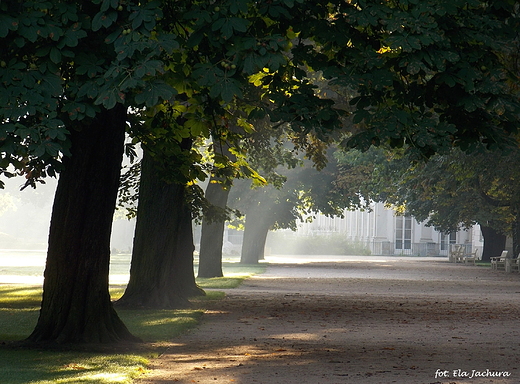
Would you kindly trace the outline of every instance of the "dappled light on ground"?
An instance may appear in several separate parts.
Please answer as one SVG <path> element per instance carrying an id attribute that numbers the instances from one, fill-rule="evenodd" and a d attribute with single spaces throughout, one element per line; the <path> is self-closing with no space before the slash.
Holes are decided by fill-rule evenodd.
<path id="1" fill-rule="evenodd" d="M 288 264 L 269 267 L 265 274 L 256 276 L 237 289 L 227 291 L 227 298 L 206 315 L 201 327 L 180 338 L 160 359 L 155 360 L 149 378 L 144 378 L 141 384 L 164 383 L 282 383 L 287 384 L 348 383 L 356 384 L 389 383 L 409 384 L 490 383 L 490 378 L 475 377 L 470 381 L 454 377 L 454 371 L 467 372 L 478 370 L 507 371 L 512 377 L 493 378 L 493 384 L 511 384 L 520 382 L 520 370 L 515 363 L 520 349 L 520 329 L 516 326 L 520 315 L 520 297 L 503 292 L 519 292 L 520 276 L 495 272 L 490 269 L 431 261 L 390 261 L 382 263 L 352 261 L 340 263 Z M 437 369 L 449 370 L 450 376 L 446 381 L 435 375 Z"/>

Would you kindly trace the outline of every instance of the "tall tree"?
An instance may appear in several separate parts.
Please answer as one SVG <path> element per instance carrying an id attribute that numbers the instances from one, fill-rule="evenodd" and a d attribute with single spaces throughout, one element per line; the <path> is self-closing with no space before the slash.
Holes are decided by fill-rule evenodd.
<path id="1" fill-rule="evenodd" d="M 195 283 L 193 267 L 193 253 L 194 249 L 192 227 L 192 213 L 186 197 L 186 185 L 181 183 L 165 179 L 164 166 L 145 148 L 142 164 L 138 206 L 129 283 L 123 295 L 117 302 L 117 306 L 137 308 L 159 308 L 163 309 L 184 307 L 188 305 L 188 298 L 204 293 Z M 191 150 L 191 142 L 188 140 L 181 144 L 183 150 Z"/>
<path id="2" fill-rule="evenodd" d="M 110 254 L 110 235 L 118 187 L 118 179 L 121 166 L 126 119 L 125 107 L 119 106 L 111 110 L 103 112 L 89 124 L 85 124 L 80 131 L 71 131 L 71 157 L 64 159 L 64 169 L 59 178 L 52 215 L 49 239 L 49 248 L 44 276 L 44 290 L 39 320 L 28 340 L 34 342 L 101 343 L 136 340 L 120 320 L 112 307 L 108 290 L 108 277 Z"/>
<path id="3" fill-rule="evenodd" d="M 175 136 L 187 138 L 231 137 L 252 129 L 249 119 L 256 114 L 265 114 L 261 109 L 262 102 L 250 96 L 260 94 L 251 91 L 255 86 L 250 76 L 267 69 L 276 71 L 291 61 L 284 51 L 288 46 L 287 30 L 279 28 L 273 21 L 279 18 L 286 19 L 287 10 L 294 7 L 294 2 L 280 3 L 281 12 L 272 13 L 263 5 L 241 1 L 215 5 L 205 2 L 177 5 L 169 4 L 163 9 L 165 16 L 161 23 L 162 29 L 175 33 L 182 44 L 179 50 L 169 57 L 167 79 L 176 89 L 183 91 L 182 95 L 146 112 L 146 119 L 153 121 L 167 109 L 173 109 L 175 117 L 183 120 L 182 124 L 171 124 L 163 120 L 156 128 L 152 135 Z M 312 109 L 303 120 L 308 122 L 314 120 L 319 122 L 327 120 L 331 125 L 338 114 L 331 109 L 331 103 L 315 102 L 319 99 L 310 91 L 313 88 L 303 82 L 295 88 L 293 81 L 288 78 L 269 93 L 286 94 L 285 89 L 291 89 L 294 94 L 301 94 L 300 105 L 304 102 Z M 237 163 L 238 173 L 256 174 L 244 161 Z M 193 175 L 185 179 L 185 183 L 191 183 L 202 173 L 187 171 Z M 332 114 L 317 118 L 317 113 L 323 109 L 330 109 Z M 228 156 L 219 155 L 219 165 L 231 162 Z M 182 168 L 199 168 L 199 162 L 187 163 Z M 160 150 L 155 145 L 153 150 L 157 154 L 168 149 L 163 145 Z M 183 170 L 176 169 L 173 163 L 171 171 L 183 174 Z M 154 232 L 153 222 L 149 222 L 148 231 Z M 142 257 L 143 253 L 134 253 L 133 258 Z M 144 292 L 147 285 L 140 280 Z M 133 297 L 138 288 L 133 286 Z"/>
<path id="4" fill-rule="evenodd" d="M 297 222 L 304 219 L 311 219 L 312 215 L 319 212 L 332 216 L 342 214 L 343 209 L 353 207 L 353 201 L 344 198 L 341 194 L 337 194 L 332 184 L 336 177 L 337 168 L 335 160 L 332 156 L 334 149 L 330 149 L 323 163 L 317 170 L 314 162 L 307 160 L 303 161 L 293 157 L 289 157 L 286 164 L 290 168 L 285 168 L 280 165 L 275 169 L 271 170 L 267 179 L 272 185 L 252 187 L 246 183 L 233 190 L 234 200 L 232 205 L 245 215 L 244 235 L 241 258 L 242 263 L 252 264 L 263 258 L 265 245 L 269 230 L 284 229 L 296 230 Z M 315 143 L 318 147 L 325 144 Z M 283 158 L 284 154 L 278 157 Z"/>
<path id="5" fill-rule="evenodd" d="M 1 15 L 0 32 L 2 56 L 0 75 L 5 92 L 0 92 L 0 109 L 2 128 L 0 148 L 2 174 L 11 176 L 10 165 L 27 177 L 27 185 L 34 186 L 46 176 L 62 171 L 55 199 L 51 221 L 42 306 L 37 326 L 27 341 L 42 343 L 109 343 L 135 340 L 113 310 L 108 291 L 109 240 L 122 155 L 127 116 L 125 104 L 144 105 L 145 99 L 136 96 L 135 91 L 145 93 L 158 84 L 145 78 L 146 73 L 133 72 L 136 66 L 149 64 L 149 59 L 170 50 L 172 39 L 149 41 L 156 13 L 132 4 L 123 7 L 115 3 L 96 1 L 82 4 L 74 1 L 49 3 L 44 1 L 20 2 L 12 1 L 0 3 Z M 140 17 L 131 24 L 138 34 L 123 33 L 122 26 L 132 14 Z M 156 97 L 169 97 L 175 91 L 167 86 Z M 159 63 L 155 62 L 148 69 L 150 73 L 157 70 Z"/>
<path id="6" fill-rule="evenodd" d="M 224 228 L 227 220 L 230 220 L 227 204 L 234 178 L 240 177 L 252 179 L 247 184 L 259 186 L 268 183 L 280 186 L 281 178 L 274 169 L 283 163 L 293 167 L 298 161 L 292 154 L 283 138 L 286 137 L 287 127 L 280 127 L 273 129 L 272 124 L 266 119 L 255 121 L 255 130 L 239 138 L 240 142 L 235 145 L 234 152 L 242 152 L 238 159 L 226 148 L 230 145 L 218 143 L 214 144 L 216 154 L 220 157 L 224 155 L 235 162 L 231 167 L 216 167 L 218 173 L 214 173 L 206 190 L 206 200 L 220 210 L 220 214 L 212 215 L 216 218 L 209 218 L 205 217 L 202 226 L 199 262 L 199 277 L 217 277 L 222 275 L 222 251 Z M 245 167 L 241 172 L 236 169 L 246 165 L 236 161 L 244 157 L 249 165 L 264 176 L 259 177 L 258 173 Z M 252 231 L 253 225 L 249 225 L 248 229 Z M 239 183 L 240 187 L 244 188 L 244 183 Z M 253 214 L 249 214 L 251 223 Z M 252 205 L 258 203 L 251 201 Z M 263 245 L 261 251 L 263 256 Z M 232 170 L 234 164 L 235 171 Z"/>
<path id="7" fill-rule="evenodd" d="M 222 255 L 224 230 L 226 219 L 225 215 L 231 184 L 228 178 L 220 176 L 216 172 L 212 172 L 207 186 L 205 192 L 205 197 L 209 204 L 217 210 L 215 217 L 208 218 L 207 215 L 203 220 L 201 230 L 201 235 L 199 257 L 198 277 L 206 278 L 223 277 L 222 264 Z M 231 160 L 235 160 L 229 150 L 227 143 L 217 143 L 213 144 L 218 155 L 227 157 Z"/>
<path id="8" fill-rule="evenodd" d="M 242 204 L 247 204 L 247 208 L 243 210 L 245 217 L 243 242 L 241 252 L 241 258 L 240 262 L 244 264 L 256 264 L 260 260 L 264 259 L 265 244 L 269 230 L 273 229 L 277 226 L 283 228 L 290 226 L 294 221 L 298 214 L 295 209 L 295 204 L 296 196 L 292 194 L 293 191 L 280 190 L 272 186 L 266 186 L 250 190 L 247 197 L 242 196 Z"/>

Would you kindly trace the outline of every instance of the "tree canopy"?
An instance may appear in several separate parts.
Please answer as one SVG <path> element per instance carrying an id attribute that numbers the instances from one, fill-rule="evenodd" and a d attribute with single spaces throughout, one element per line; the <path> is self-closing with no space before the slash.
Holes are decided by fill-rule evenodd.
<path id="1" fill-rule="evenodd" d="M 322 71 L 324 77 L 332 83 L 352 89 L 356 96 L 351 102 L 356 108 L 353 114 L 354 134 L 345 140 L 346 145 L 365 149 L 370 145 L 388 141 L 397 147 L 406 141 L 418 155 L 430 156 L 455 144 L 464 148 L 481 141 L 490 146 L 503 144 L 516 129 L 518 99 L 505 88 L 512 75 L 504 62 L 518 32 L 518 18 L 513 1 L 503 0 L 490 3 L 479 1 L 323 1 L 281 0 L 257 3 L 244 0 L 232 0 L 217 2 L 120 2 L 116 0 L 97 0 L 90 2 L 36 0 L 25 2 L 3 2 L 1 20 L 2 57 L 0 76 L 4 90 L 0 97 L 2 124 L 1 171 L 6 174 L 9 164 L 29 177 L 30 182 L 60 169 L 59 157 L 68 154 L 68 123 L 94 117 L 102 106 L 109 109 L 119 103 L 136 108 L 147 106 L 153 115 L 162 110 L 153 108 L 164 100 L 187 121 L 181 127 L 175 126 L 174 135 L 208 136 L 211 128 L 225 132 L 229 120 L 235 120 L 245 129 L 251 129 L 246 120 L 268 114 L 272 120 L 289 122 L 297 133 L 313 132 L 322 140 L 340 125 L 341 110 L 335 109 L 333 100 L 315 94 L 315 86 L 308 78 L 309 71 Z M 155 127 L 154 134 L 161 136 L 161 127 Z M 261 88 L 261 93 L 251 91 L 252 87 Z"/>

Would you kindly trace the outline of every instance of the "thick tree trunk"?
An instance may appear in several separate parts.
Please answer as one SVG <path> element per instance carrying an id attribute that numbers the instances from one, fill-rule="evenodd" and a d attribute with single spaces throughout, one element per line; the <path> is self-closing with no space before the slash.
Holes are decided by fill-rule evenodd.
<path id="1" fill-rule="evenodd" d="M 42 305 L 37 325 L 27 341 L 42 343 L 111 343 L 125 341 L 138 341 L 130 333 L 114 311 L 109 295 L 108 286 L 111 229 L 117 194 L 123 150 L 126 116 L 125 107 L 119 106 L 109 111 L 105 111 L 91 124 L 71 133 L 71 157 L 63 159 L 64 169 L 60 176 L 54 202 L 50 228 L 48 253 L 44 277 Z"/>
<path id="2" fill-rule="evenodd" d="M 202 223 L 199 262 L 198 277 L 208 278 L 219 277 L 223 277 L 222 264 L 222 256 L 223 240 L 225 221 L 221 220 L 209 222 L 205 219 Z M 223 188 L 222 183 L 216 182 L 212 176 L 206 190 L 205 197 L 211 204 L 222 209 L 226 207 L 230 189 L 228 188 Z"/>
<path id="3" fill-rule="evenodd" d="M 222 253 L 225 224 L 225 220 L 216 220 L 211 222 L 204 218 L 201 230 L 201 236 L 199 262 L 198 277 L 210 278 L 223 276 L 222 265 Z M 205 193 L 205 196 L 209 203 L 220 209 L 226 208 L 230 191 L 230 186 L 225 188 L 223 185 L 223 178 L 212 175 Z M 215 140 L 214 145 L 215 152 L 233 161 L 237 159 L 230 151 L 230 145 L 226 142 Z"/>
<path id="4" fill-rule="evenodd" d="M 480 224 L 481 230 L 484 240 L 483 252 L 482 257 L 482 261 L 489 262 L 491 257 L 498 257 L 505 248 L 506 244 L 506 236 L 498 232 L 491 227 Z"/>
<path id="5" fill-rule="evenodd" d="M 258 209 L 253 209 L 247 212 L 241 255 L 241 259 L 240 263 L 245 264 L 256 264 L 260 260 L 264 259 L 265 246 L 268 232 L 271 225 L 265 217 L 265 213 Z"/>
<path id="6" fill-rule="evenodd" d="M 184 185 L 166 182 L 162 178 L 151 155 L 145 149 L 142 164 L 136 227 L 135 231 L 129 283 L 123 296 L 116 304 L 128 308 L 147 308 L 164 309 L 181 308 L 189 305 L 188 298 L 205 293 L 196 285 L 194 274 L 193 255 L 194 247 L 190 207 L 185 203 L 186 191 Z"/>

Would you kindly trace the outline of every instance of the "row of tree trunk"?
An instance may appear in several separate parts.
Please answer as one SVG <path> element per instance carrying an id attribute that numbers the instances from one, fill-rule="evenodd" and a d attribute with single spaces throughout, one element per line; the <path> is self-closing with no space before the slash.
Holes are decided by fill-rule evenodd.
<path id="1" fill-rule="evenodd" d="M 132 335 L 117 315 L 109 294 L 110 237 L 117 196 L 124 145 L 127 112 L 121 105 L 102 113 L 87 126 L 75 126 L 71 133 L 71 156 L 63 160 L 64 168 L 59 179 L 52 212 L 41 308 L 37 325 L 26 342 L 42 344 L 69 344 L 135 342 L 139 339 Z M 143 159 L 138 212 L 131 267 L 131 277 L 126 291 L 117 304 L 129 308 L 178 308 L 188 305 L 188 297 L 205 294 L 196 284 L 193 269 L 193 239 L 191 211 L 185 202 L 186 186 L 166 182 L 158 172 L 152 157 L 145 150 Z"/>
<path id="2" fill-rule="evenodd" d="M 89 125 L 75 126 L 71 133 L 71 156 L 63 159 L 64 168 L 59 179 L 52 212 L 41 308 L 37 325 L 26 341 L 30 343 L 47 344 L 136 342 L 137 338 L 131 334 L 116 313 L 109 292 L 110 237 L 117 196 L 124 147 L 126 111 L 121 105 L 99 114 Z M 126 308 L 178 308 L 188 306 L 190 297 L 205 294 L 195 283 L 193 257 L 194 248 L 191 211 L 186 202 L 186 185 L 166 182 L 156 167 L 155 161 L 148 151 L 144 151 L 139 196 L 138 213 L 134 239 L 130 279 L 126 291 L 116 305 Z M 207 277 L 222 276 L 222 245 L 223 221 L 204 225 L 204 238 L 211 240 L 203 242 L 200 275 Z M 208 199 L 216 205 L 226 207 L 228 191 L 218 184 L 210 184 Z M 247 259 L 254 263 L 259 259 Z"/>
<path id="3" fill-rule="evenodd" d="M 110 237 L 124 146 L 126 110 L 119 106 L 102 113 L 88 126 L 78 126 L 71 133 L 71 158 L 64 158 L 64 170 L 60 176 L 53 206 L 41 310 L 37 325 L 27 341 L 34 343 L 109 343 L 137 341 L 118 317 L 109 294 Z M 165 181 L 155 165 L 153 157 L 145 150 L 143 159 L 138 212 L 129 285 L 117 305 L 129 308 L 178 308 L 188 305 L 190 296 L 205 294 L 196 284 L 193 269 L 193 237 L 190 208 L 186 204 L 186 186 Z M 224 221 L 203 224 L 199 272 L 200 277 L 222 277 L 222 248 Z M 263 256 L 266 237 L 271 224 L 260 208 L 248 210 L 241 262 L 246 263 L 257 263 Z M 485 240 L 484 260 L 502 250 L 504 246 L 501 235 L 487 226 L 481 226 Z M 226 207 L 229 191 L 219 183 L 210 183 L 207 192 L 207 199 L 217 206 Z"/>

